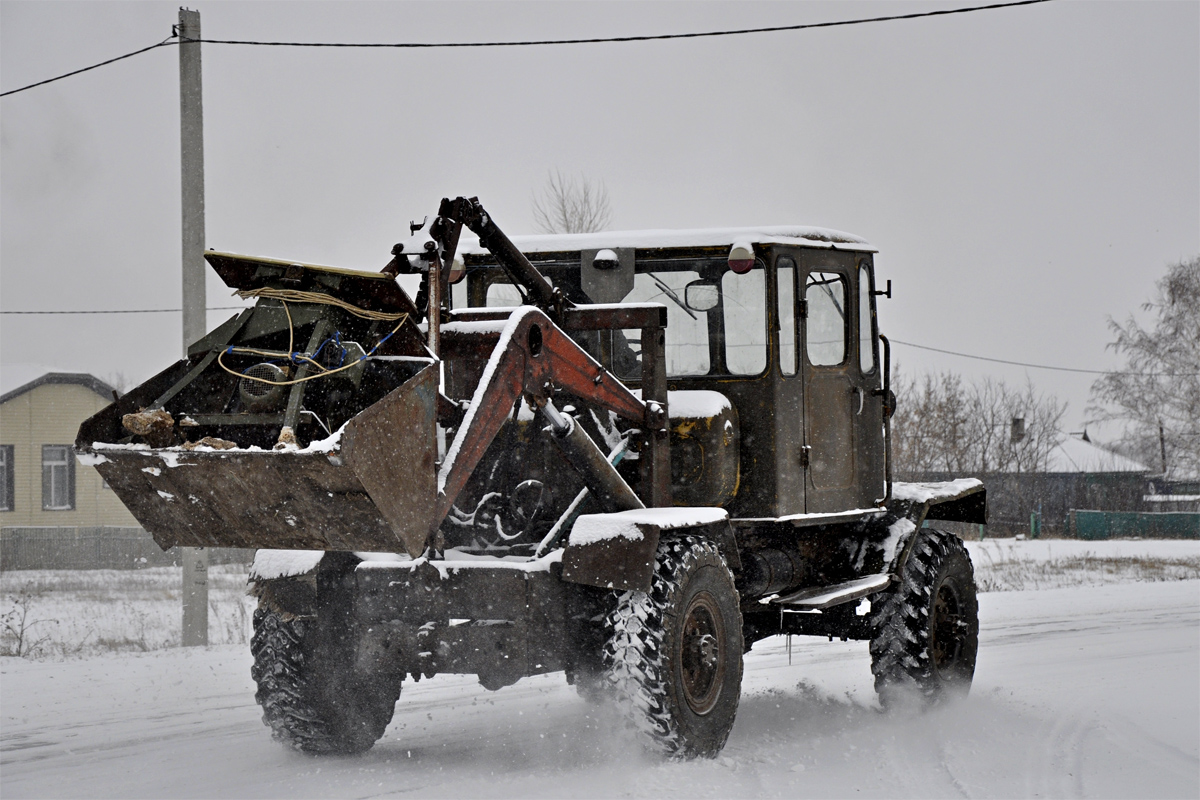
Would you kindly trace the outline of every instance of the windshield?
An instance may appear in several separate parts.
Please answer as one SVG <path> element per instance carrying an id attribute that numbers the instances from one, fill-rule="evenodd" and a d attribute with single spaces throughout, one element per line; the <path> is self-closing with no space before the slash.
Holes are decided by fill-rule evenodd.
<path id="1" fill-rule="evenodd" d="M 631 287 L 618 302 L 634 303 L 657 302 L 667 308 L 666 367 L 669 378 L 717 375 L 758 375 L 767 368 L 767 327 L 765 270 L 761 260 L 743 275 L 731 271 L 725 257 L 696 259 L 645 260 L 637 261 Z M 573 336 L 594 357 L 621 378 L 635 381 L 640 378 L 641 330 L 629 329 L 617 331 L 581 332 Z M 520 296 L 499 270 L 474 275 L 487 281 L 470 294 L 491 307 L 519 305 Z M 579 261 L 571 263 L 538 264 L 539 269 L 574 302 L 594 302 L 581 288 Z"/>

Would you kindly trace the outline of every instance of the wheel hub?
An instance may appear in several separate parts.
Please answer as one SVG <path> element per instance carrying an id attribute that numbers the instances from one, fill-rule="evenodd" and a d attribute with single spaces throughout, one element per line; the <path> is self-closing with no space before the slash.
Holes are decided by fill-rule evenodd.
<path id="1" fill-rule="evenodd" d="M 680 644 L 679 660 L 684 698 L 693 712 L 699 715 L 707 714 L 716 704 L 724 678 L 725 660 L 722 645 L 724 634 L 720 613 L 715 599 L 705 591 L 696 595 L 689 604 L 685 613 Z"/>
<path id="2" fill-rule="evenodd" d="M 935 667 L 940 671 L 953 667 L 958 660 L 961 653 L 967 626 L 963 618 L 958 596 L 951 585 L 943 583 L 938 589 L 933 606 L 931 625 L 932 630 L 931 653 Z"/>

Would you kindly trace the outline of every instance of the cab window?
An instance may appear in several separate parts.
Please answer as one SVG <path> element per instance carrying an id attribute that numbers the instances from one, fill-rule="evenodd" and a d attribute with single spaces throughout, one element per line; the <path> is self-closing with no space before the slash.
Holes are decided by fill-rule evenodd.
<path id="1" fill-rule="evenodd" d="M 871 311 L 871 277 L 867 265 L 863 264 L 859 271 L 859 307 L 858 316 L 860 368 L 864 374 L 872 372 L 875 366 L 874 342 Z"/>
<path id="2" fill-rule="evenodd" d="M 832 366 L 841 364 L 846 360 L 847 347 L 846 278 L 836 273 L 815 271 L 808 274 L 805 291 L 807 310 L 806 329 L 806 351 L 809 362 L 815 366 Z"/>

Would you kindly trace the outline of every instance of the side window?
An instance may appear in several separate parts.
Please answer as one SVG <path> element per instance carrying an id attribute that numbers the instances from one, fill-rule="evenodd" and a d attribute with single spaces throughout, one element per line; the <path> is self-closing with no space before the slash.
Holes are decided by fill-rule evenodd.
<path id="1" fill-rule="evenodd" d="M 767 350 L 765 269 L 755 268 L 743 274 L 729 271 L 721 277 L 725 338 L 726 360 L 729 373 L 736 375 L 755 375 L 764 371 L 767 365 Z"/>
<path id="2" fill-rule="evenodd" d="M 805 294 L 807 308 L 806 329 L 806 349 L 809 362 L 815 366 L 827 366 L 840 365 L 845 361 L 847 349 L 846 280 L 839 274 L 827 272 L 813 272 L 808 275 Z"/>
<path id="3" fill-rule="evenodd" d="M 797 373 L 795 308 L 795 264 L 791 258 L 779 258 L 776 263 L 779 322 L 779 358 L 780 368 L 783 375 L 793 375 Z"/>
<path id="4" fill-rule="evenodd" d="M 514 307 L 522 305 L 522 298 L 517 288 L 511 284 L 497 281 L 492 283 L 487 287 L 486 302 L 486 307 Z"/>
<path id="5" fill-rule="evenodd" d="M 468 283 L 465 279 L 450 285 L 451 308 L 460 309 L 470 306 L 468 287 Z"/>
<path id="6" fill-rule="evenodd" d="M 43 489 L 43 510 L 72 510 L 75 506 L 75 483 L 74 458 L 69 445 L 42 445 Z"/>
<path id="7" fill-rule="evenodd" d="M 14 510 L 14 495 L 13 465 L 14 445 L 0 445 L 0 512 Z"/>
<path id="8" fill-rule="evenodd" d="M 871 291 L 870 272 L 866 264 L 862 264 L 859 270 L 859 311 L 858 316 L 860 367 L 864 374 L 872 372 L 875 366 L 874 340 L 873 336 L 871 312 Z"/>

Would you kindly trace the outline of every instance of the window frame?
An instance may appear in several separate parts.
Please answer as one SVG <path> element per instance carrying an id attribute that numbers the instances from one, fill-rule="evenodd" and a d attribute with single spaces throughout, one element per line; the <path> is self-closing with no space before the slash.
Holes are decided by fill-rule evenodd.
<path id="1" fill-rule="evenodd" d="M 804 294 L 805 313 L 803 314 L 804 326 L 803 347 L 805 364 L 815 369 L 844 369 L 848 367 L 853 353 L 851 342 L 852 319 L 851 314 L 852 280 L 841 268 L 830 266 L 815 266 L 805 271 Z M 842 286 L 842 314 L 843 324 L 842 355 L 839 361 L 829 364 L 814 362 L 811 355 L 810 325 L 813 315 L 813 306 L 809 301 L 808 295 L 810 286 L 821 284 L 810 284 L 810 278 L 817 273 L 835 275 Z"/>
<path id="2" fill-rule="evenodd" d="M 71 511 L 76 509 L 76 472 L 72 446 L 59 444 L 42 444 L 42 511 Z M 64 468 L 65 496 L 65 505 L 55 505 L 55 487 L 54 470 L 59 467 Z M 48 462 L 51 451 L 62 451 L 64 461 Z"/>
<path id="3" fill-rule="evenodd" d="M 875 293 L 875 279 L 872 261 L 861 259 L 856 264 L 857 277 L 860 283 L 859 290 L 860 296 L 856 314 L 860 317 L 857 321 L 859 356 L 858 360 L 860 372 L 865 376 L 875 375 L 880 369 L 880 355 L 878 351 L 879 334 L 878 330 L 877 313 L 874 301 Z M 872 367 L 866 370 L 862 369 L 863 354 L 862 350 L 863 342 L 862 338 L 863 324 L 861 317 L 864 296 L 870 317 L 868 321 L 869 335 L 868 343 L 872 360 Z"/>
<path id="4" fill-rule="evenodd" d="M 770 305 L 772 290 L 770 284 L 770 273 L 765 262 L 761 257 L 756 257 L 754 266 L 743 275 L 739 275 L 732 270 L 723 271 L 719 277 L 721 302 L 718 307 L 719 311 L 721 338 L 720 344 L 721 360 L 724 371 L 718 374 L 711 373 L 706 377 L 717 377 L 729 379 L 753 379 L 762 377 L 771 371 L 771 331 Z M 729 364 L 730 348 L 727 310 L 725 300 L 726 294 L 724 282 L 728 276 L 735 275 L 734 280 L 744 278 L 756 272 L 761 275 L 762 289 L 760 298 L 762 318 L 762 367 L 755 372 L 733 372 Z"/>
<path id="5" fill-rule="evenodd" d="M 15 445 L 0 445 L 0 482 L 0 492 L 4 492 L 0 497 L 0 512 L 10 512 L 15 510 L 15 504 L 14 491 L 15 487 L 14 474 L 14 467 Z"/>
<path id="6" fill-rule="evenodd" d="M 775 258 L 775 289 L 776 311 L 775 329 L 777 333 L 778 364 L 781 376 L 786 379 L 792 379 L 801 373 L 801 327 L 804 317 L 800 312 L 797 285 L 798 264 L 794 256 L 784 253 Z M 784 301 L 780 289 L 781 275 L 786 271 L 791 273 L 791 320 L 792 334 L 791 338 L 792 356 L 791 372 L 787 371 L 783 362 L 785 349 L 783 320 L 784 312 Z"/>

